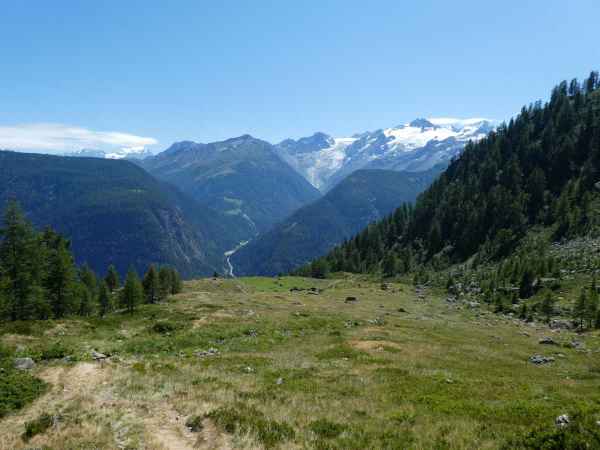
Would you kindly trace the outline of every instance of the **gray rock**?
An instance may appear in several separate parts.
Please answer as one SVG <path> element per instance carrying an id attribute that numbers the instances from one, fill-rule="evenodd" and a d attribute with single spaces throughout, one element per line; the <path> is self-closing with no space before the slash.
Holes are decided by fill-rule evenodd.
<path id="1" fill-rule="evenodd" d="M 570 345 L 571 348 L 576 349 L 581 349 L 585 347 L 585 344 L 582 342 L 578 340 L 572 340 L 569 345 Z"/>
<path id="2" fill-rule="evenodd" d="M 555 422 L 556 426 L 562 428 L 568 426 L 570 421 L 569 416 L 565 414 L 558 416 L 555 420 Z"/>
<path id="3" fill-rule="evenodd" d="M 201 358 L 206 357 L 215 356 L 219 354 L 219 350 L 215 348 L 209 348 L 208 350 L 204 351 L 199 351 L 195 353 L 196 356 Z"/>
<path id="4" fill-rule="evenodd" d="M 536 365 L 541 365 L 551 363 L 555 361 L 555 357 L 548 357 L 540 355 L 534 355 L 529 358 L 530 362 Z"/>
<path id="5" fill-rule="evenodd" d="M 27 357 L 23 357 L 25 358 L 15 358 L 14 363 L 14 367 L 19 370 L 29 370 L 35 367 L 35 363 L 32 358 Z"/>
<path id="6" fill-rule="evenodd" d="M 539 340 L 539 344 L 550 345 L 557 345 L 559 344 L 550 337 L 543 337 L 543 338 Z"/>
<path id="7" fill-rule="evenodd" d="M 552 319 L 549 325 L 551 329 L 564 329 L 569 330 L 575 328 L 575 327 L 571 321 L 562 319 Z"/>
<path id="8" fill-rule="evenodd" d="M 466 303 L 469 307 L 470 308 L 479 308 L 480 304 L 480 303 L 472 301 L 470 301 Z"/>
<path id="9" fill-rule="evenodd" d="M 281 378 L 279 378 L 276 380 L 276 384 L 279 385 L 283 384 L 283 378 L 279 377 Z"/>
<path id="10" fill-rule="evenodd" d="M 103 360 L 108 358 L 108 356 L 102 353 L 98 352 L 94 350 L 91 350 L 90 354 L 92 358 L 98 361 L 99 360 Z"/>

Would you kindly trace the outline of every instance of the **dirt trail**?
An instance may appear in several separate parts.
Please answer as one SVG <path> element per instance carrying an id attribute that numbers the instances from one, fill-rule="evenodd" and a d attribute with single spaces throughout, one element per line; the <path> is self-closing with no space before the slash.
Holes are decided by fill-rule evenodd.
<path id="1" fill-rule="evenodd" d="M 170 450 L 186 450 L 231 449 L 228 435 L 221 433 L 208 418 L 203 422 L 204 428 L 200 433 L 192 433 L 185 425 L 186 418 L 177 413 L 171 406 L 164 402 L 159 404 L 146 403 L 143 408 L 127 400 L 114 398 L 110 392 L 111 388 L 110 383 L 118 369 L 110 363 L 84 362 L 71 366 L 58 366 L 45 369 L 36 375 L 51 385 L 49 391 L 30 405 L 18 413 L 4 418 L 0 423 L 0 427 L 3 431 L 0 435 L 0 449 L 15 449 L 27 447 L 20 438 L 25 422 L 33 420 L 43 413 L 53 413 L 73 402 L 85 400 L 89 408 L 104 409 L 109 408 L 129 412 L 131 421 L 143 424 L 147 440 L 154 445 L 149 447 Z M 45 436 L 39 436 L 36 440 L 43 443 Z"/>
<path id="2" fill-rule="evenodd" d="M 38 399 L 31 405 L 18 413 L 7 417 L 3 419 L 0 426 L 4 432 L 0 434 L 0 449 L 11 449 L 22 448 L 24 444 L 19 437 L 24 430 L 25 422 L 33 420 L 43 413 L 53 412 L 58 404 L 65 404 L 77 397 L 85 397 L 92 396 L 95 389 L 108 375 L 108 370 L 103 370 L 98 363 L 81 363 L 72 367 L 49 367 L 37 375 L 51 385 L 48 392 Z"/>

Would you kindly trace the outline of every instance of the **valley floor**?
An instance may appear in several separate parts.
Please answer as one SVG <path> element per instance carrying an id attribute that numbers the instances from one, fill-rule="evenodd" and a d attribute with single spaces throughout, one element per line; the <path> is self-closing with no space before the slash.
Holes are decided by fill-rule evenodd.
<path id="1" fill-rule="evenodd" d="M 22 355 L 43 353 L 46 348 L 65 348 L 72 357 L 38 362 L 32 373 L 49 383 L 47 392 L 27 406 L 0 419 L 0 449 L 44 448 L 59 449 L 115 448 L 142 449 L 244 448 L 437 449 L 487 449 L 512 448 L 511 440 L 534 428 L 556 430 L 555 417 L 581 409 L 597 415 L 600 381 L 599 334 L 576 335 L 569 331 L 552 332 L 545 324 L 528 324 L 459 303 L 447 303 L 441 292 L 416 292 L 413 286 L 398 284 L 384 285 L 356 276 L 331 280 L 292 278 L 256 278 L 201 280 L 186 283 L 184 291 L 164 304 L 142 306 L 134 315 L 116 314 L 103 318 L 40 322 L 29 328 L 6 323 L 0 327 L 1 343 Z M 21 437 L 26 423 L 47 412 L 53 419 L 51 426 L 25 443 Z M 535 366 L 528 358 L 537 354 L 555 358 L 554 362 Z M 111 356 L 105 360 L 93 360 L 92 349 Z M 538 340 L 550 335 L 557 345 L 541 345 Z"/>

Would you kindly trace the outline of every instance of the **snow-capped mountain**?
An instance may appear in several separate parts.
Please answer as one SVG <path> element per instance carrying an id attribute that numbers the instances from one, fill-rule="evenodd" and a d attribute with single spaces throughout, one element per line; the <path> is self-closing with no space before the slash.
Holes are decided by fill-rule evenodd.
<path id="1" fill-rule="evenodd" d="M 291 165 L 313 185 L 322 191 L 326 191 L 346 176 L 358 169 L 369 168 L 416 171 L 423 171 L 442 163 L 446 163 L 461 152 L 468 141 L 476 141 L 486 136 L 494 127 L 494 122 L 487 119 L 419 118 L 409 123 L 395 127 L 368 132 L 345 138 L 334 138 L 323 133 L 317 133 L 312 136 L 296 140 L 288 139 L 277 145 L 280 156 Z"/>
<path id="2" fill-rule="evenodd" d="M 75 157 L 89 157 L 109 159 L 136 159 L 140 160 L 152 155 L 150 151 L 143 147 L 137 147 L 133 148 L 113 149 L 108 151 L 97 149 L 83 149 L 73 152 L 65 153 L 64 156 Z"/>

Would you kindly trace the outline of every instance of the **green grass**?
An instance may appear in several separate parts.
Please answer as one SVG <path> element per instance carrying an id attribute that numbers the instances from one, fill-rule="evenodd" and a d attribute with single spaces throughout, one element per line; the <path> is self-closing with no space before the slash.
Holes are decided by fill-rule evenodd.
<path id="1" fill-rule="evenodd" d="M 109 380 L 95 388 L 100 398 L 115 398 L 136 405 L 122 410 L 112 402 L 100 415 L 83 413 L 90 409 L 88 397 L 59 404 L 78 420 L 78 426 L 98 427 L 110 438 L 112 423 L 127 420 L 129 442 L 144 442 L 153 431 L 138 415 L 169 405 L 201 434 L 205 433 L 204 420 L 210 420 L 239 447 L 345 449 L 383 448 L 445 449 L 505 449 L 563 445 L 574 449 L 582 439 L 593 443 L 598 431 L 592 427 L 600 417 L 600 363 L 596 356 L 600 348 L 600 337 L 596 331 L 580 336 L 565 331 L 553 336 L 557 341 L 584 340 L 586 352 L 563 346 L 541 346 L 537 340 L 550 332 L 545 325 L 532 326 L 485 310 L 473 310 L 446 303 L 443 296 L 433 291 L 420 301 L 411 286 L 394 283 L 386 292 L 372 278 L 351 276 L 332 280 L 313 280 L 294 277 L 277 279 L 197 280 L 186 284 L 185 291 L 164 304 L 142 306 L 134 315 L 114 314 L 102 319 L 68 319 L 51 323 L 40 332 L 36 326 L 1 324 L 0 337 L 7 353 L 33 357 L 39 361 L 37 371 L 55 367 L 76 367 L 60 359 L 67 354 L 82 362 L 90 362 L 89 349 L 116 355 Z M 13 391 L 12 399 L 22 397 L 21 408 L 45 390 L 34 375 L 9 372 L 21 382 L 11 381 L 10 386 L 30 386 L 23 391 Z M 553 420 L 562 413 L 574 416 L 574 427 L 558 431 Z M 64 445 L 75 447 L 83 442 L 74 424 L 71 433 L 63 430 Z M 556 357 L 555 363 L 535 367 L 527 358 L 537 353 Z M 35 438 L 41 445 L 56 446 L 51 429 Z M 196 355 L 213 347 L 219 352 L 209 356 Z M 355 304 L 343 302 L 350 295 L 359 298 Z"/>

